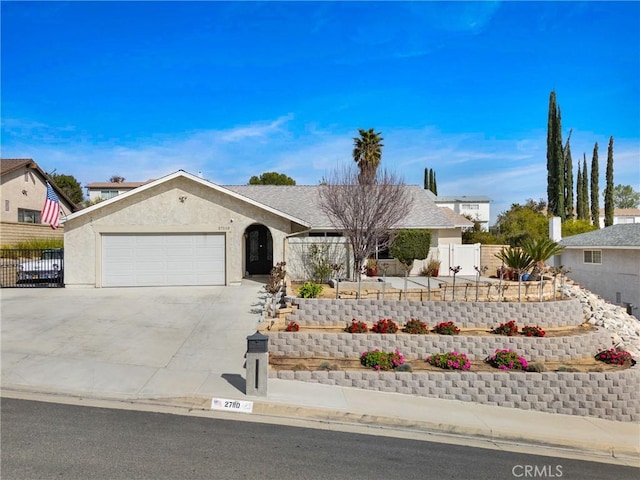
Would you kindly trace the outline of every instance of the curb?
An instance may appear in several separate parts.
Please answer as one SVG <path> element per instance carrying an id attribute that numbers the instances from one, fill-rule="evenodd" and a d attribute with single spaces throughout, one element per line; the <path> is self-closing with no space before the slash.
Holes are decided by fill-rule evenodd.
<path id="1" fill-rule="evenodd" d="M 105 396 L 79 394 L 75 392 L 49 392 L 32 389 L 2 388 L 1 397 L 7 398 L 101 408 L 109 408 L 181 415 L 187 415 L 227 420 L 265 423 L 315 429 L 321 429 L 462 445 L 472 447 L 516 452 L 640 467 L 640 446 L 614 445 L 584 439 L 578 442 L 574 439 L 542 439 L 486 429 L 418 421 L 386 416 L 380 416 L 268 402 L 250 399 L 254 404 L 253 412 L 249 414 L 211 410 L 209 406 L 211 402 L 211 397 L 185 397 L 135 398 L 127 399 Z"/>

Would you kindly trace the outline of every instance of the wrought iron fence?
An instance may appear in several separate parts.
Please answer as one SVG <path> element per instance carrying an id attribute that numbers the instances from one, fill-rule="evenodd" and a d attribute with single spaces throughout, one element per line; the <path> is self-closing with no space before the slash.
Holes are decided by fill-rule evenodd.
<path id="1" fill-rule="evenodd" d="M 4 288 L 41 287 L 64 287 L 64 254 L 63 249 L 0 249 L 0 287 Z"/>

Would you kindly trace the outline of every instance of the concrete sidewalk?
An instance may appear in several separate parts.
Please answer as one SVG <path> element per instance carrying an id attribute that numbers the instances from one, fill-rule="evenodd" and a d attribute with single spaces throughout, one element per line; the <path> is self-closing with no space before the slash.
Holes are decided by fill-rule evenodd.
<path id="1" fill-rule="evenodd" d="M 244 356 L 247 336 L 255 332 L 260 322 L 265 296 L 261 283 L 246 280 L 238 287 L 138 288 L 126 289 L 2 289 L 2 396 L 173 412 L 243 420 L 291 424 L 454 443 L 522 452 L 640 466 L 640 425 L 593 418 L 553 414 L 477 404 L 276 379 L 269 379 L 267 397 L 250 397 L 245 394 Z M 253 414 L 210 411 L 211 398 L 254 401 Z"/>

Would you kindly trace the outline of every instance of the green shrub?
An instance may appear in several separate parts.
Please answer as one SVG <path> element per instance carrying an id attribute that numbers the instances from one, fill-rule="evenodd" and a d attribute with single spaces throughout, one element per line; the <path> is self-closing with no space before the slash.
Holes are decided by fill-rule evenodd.
<path id="1" fill-rule="evenodd" d="M 3 248 L 8 249 L 33 249 L 35 250 L 46 249 L 63 248 L 63 238 L 44 238 L 42 239 L 30 239 L 18 242 L 14 244 L 8 245 L 3 245 L 2 249 Z"/>
<path id="2" fill-rule="evenodd" d="M 471 363 L 468 358 L 464 353 L 458 353 L 454 351 L 446 353 L 432 355 L 426 358 L 426 362 L 434 366 L 444 369 L 461 370 L 465 371 L 471 369 Z"/>
<path id="3" fill-rule="evenodd" d="M 375 349 L 377 350 L 363 352 L 360 359 L 362 365 L 373 368 L 376 370 L 391 370 L 405 363 L 403 354 L 397 350 L 393 352 L 386 352 Z"/>
<path id="4" fill-rule="evenodd" d="M 345 332 L 352 333 L 366 333 L 370 330 L 369 329 L 366 323 L 355 319 L 352 319 L 351 324 L 347 324 L 344 330 Z"/>
<path id="5" fill-rule="evenodd" d="M 492 330 L 491 329 L 491 333 L 509 336 L 517 335 L 518 331 L 518 327 L 516 325 L 514 320 L 501 324 Z"/>
<path id="6" fill-rule="evenodd" d="M 580 371 L 578 368 L 570 366 L 562 365 L 563 366 L 559 366 L 557 370 L 559 372 L 578 372 Z"/>
<path id="7" fill-rule="evenodd" d="M 396 367 L 395 371 L 400 372 L 412 372 L 412 365 L 408 363 L 404 363 Z"/>
<path id="8" fill-rule="evenodd" d="M 488 357 L 485 361 L 492 366 L 502 370 L 526 370 L 528 366 L 527 360 L 512 350 L 508 349 L 496 349 L 494 354 Z"/>
<path id="9" fill-rule="evenodd" d="M 381 319 L 376 322 L 373 326 L 371 330 L 376 333 L 385 334 L 391 334 L 396 333 L 398 329 L 398 325 L 390 319 Z"/>
<path id="10" fill-rule="evenodd" d="M 539 373 L 544 372 L 547 370 L 545 364 L 542 362 L 531 362 L 533 363 L 529 363 L 526 370 L 529 372 L 537 372 Z"/>
<path id="11" fill-rule="evenodd" d="M 326 370 L 328 371 L 335 370 L 339 370 L 339 368 L 338 364 L 331 364 L 327 361 L 322 361 L 319 365 L 318 369 L 322 370 Z"/>
<path id="12" fill-rule="evenodd" d="M 410 334 L 428 334 L 428 329 L 427 324 L 415 318 L 411 318 L 404 326 L 403 331 Z"/>
<path id="13" fill-rule="evenodd" d="M 460 331 L 453 321 L 448 321 L 446 322 L 441 322 L 434 326 L 433 331 L 434 333 L 442 335 L 458 335 Z"/>
<path id="14" fill-rule="evenodd" d="M 322 293 L 323 287 L 317 283 L 311 282 L 306 282 L 299 288 L 298 295 L 301 298 L 316 298 Z"/>

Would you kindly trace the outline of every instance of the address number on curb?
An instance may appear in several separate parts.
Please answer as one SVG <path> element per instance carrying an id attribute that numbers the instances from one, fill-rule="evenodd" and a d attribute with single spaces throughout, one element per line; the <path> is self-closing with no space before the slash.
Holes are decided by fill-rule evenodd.
<path id="1" fill-rule="evenodd" d="M 249 401 L 243 401 L 224 399 L 212 398 L 211 409 L 216 410 L 231 411 L 245 413 L 252 413 L 253 406 L 253 402 Z"/>

